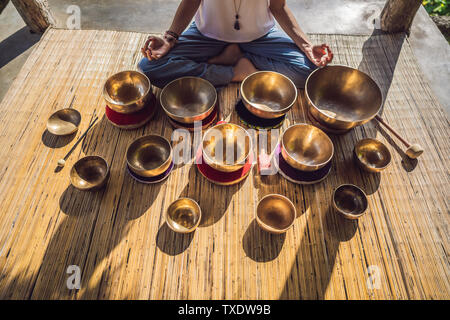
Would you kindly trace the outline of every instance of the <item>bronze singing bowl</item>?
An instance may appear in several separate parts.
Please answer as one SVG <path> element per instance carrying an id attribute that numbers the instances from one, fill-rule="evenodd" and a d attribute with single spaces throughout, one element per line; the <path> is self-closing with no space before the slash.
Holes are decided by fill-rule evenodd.
<path id="1" fill-rule="evenodd" d="M 364 215 L 368 207 L 368 202 L 367 197 L 363 190 L 356 186 L 351 184 L 345 184 L 340 186 L 334 191 L 333 196 L 332 203 L 335 210 L 342 214 L 345 218 L 350 219 L 357 219 L 363 215 Z"/>
<path id="2" fill-rule="evenodd" d="M 139 176 L 146 177 L 154 177 L 162 174 L 167 171 L 171 164 L 172 160 L 172 148 L 168 140 L 161 136 L 157 135 L 147 135 L 139 138 L 130 144 L 127 150 L 127 163 L 130 169 Z"/>
<path id="3" fill-rule="evenodd" d="M 51 133 L 58 136 L 67 135 L 71 134 L 77 131 L 81 120 L 81 114 L 77 110 L 70 108 L 66 108 L 57 111 L 50 116 L 47 122 L 47 130 Z"/>
<path id="4" fill-rule="evenodd" d="M 291 126 L 283 132 L 281 139 L 282 153 L 282 157 L 287 161 L 289 165 L 299 170 L 306 171 L 315 171 L 323 167 L 332 159 L 334 152 L 334 147 L 332 142 L 328 135 L 318 128 L 308 124 L 296 124 Z"/>
<path id="5" fill-rule="evenodd" d="M 83 191 L 94 190 L 98 189 L 104 186 L 109 176 L 109 166 L 105 159 L 101 157 L 97 156 L 87 156 L 80 159 L 75 163 L 71 169 L 70 174 L 70 180 L 72 185 L 76 188 Z"/>
<path id="6" fill-rule="evenodd" d="M 223 172 L 233 172 L 242 168 L 246 163 L 250 154 L 251 149 L 251 138 L 248 132 L 243 128 L 235 124 L 229 123 L 222 123 L 210 128 L 205 134 L 202 141 L 203 159 L 210 167 Z"/>
<path id="7" fill-rule="evenodd" d="M 268 232 L 280 234 L 285 232 L 294 224 L 296 216 L 296 209 L 292 202 L 287 198 L 278 194 L 269 194 L 261 199 L 257 205 L 256 214 L 256 220 L 260 227 Z"/>
<path id="8" fill-rule="evenodd" d="M 357 161 L 360 166 L 365 170 L 369 172 L 379 172 L 383 170 L 390 164 L 391 160 L 391 154 L 388 148 L 381 142 L 375 139 L 367 138 L 368 139 L 363 139 L 357 142 L 354 149 L 354 154 Z"/>
<path id="9" fill-rule="evenodd" d="M 113 110 L 119 113 L 125 114 L 134 113 L 142 109 L 146 104 L 151 93 L 150 88 L 151 88 L 150 81 L 143 73 L 136 71 L 123 71 L 109 77 L 104 84 L 103 95 L 108 106 Z"/>
<path id="10" fill-rule="evenodd" d="M 215 88 L 209 81 L 196 77 L 182 77 L 167 84 L 163 89 L 160 96 L 160 102 L 163 109 L 169 117 L 176 121 L 184 123 L 193 123 L 196 121 L 200 121 L 208 117 L 214 109 L 217 99 L 217 93 Z"/>
<path id="11" fill-rule="evenodd" d="M 194 231 L 198 226 L 201 220 L 201 209 L 197 202 L 189 198 L 180 198 L 172 203 L 168 208 L 166 214 L 166 221 L 169 227 L 174 231 L 180 233 L 188 233 Z"/>
<path id="12" fill-rule="evenodd" d="M 366 74 L 356 69 L 344 66 L 337 65 L 333 65 L 317 69 L 311 73 L 306 82 L 305 91 L 309 111 L 315 119 L 325 126 L 333 129 L 344 130 L 350 129 L 363 124 L 371 120 L 380 111 L 382 104 L 382 93 L 377 83 Z"/>
<path id="13" fill-rule="evenodd" d="M 260 71 L 252 74 L 245 78 L 241 84 L 241 92 L 242 100 L 245 106 L 250 112 L 258 117 L 269 119 L 281 117 L 289 111 L 297 100 L 297 89 L 294 83 L 287 77 L 279 73 L 270 71 Z"/>

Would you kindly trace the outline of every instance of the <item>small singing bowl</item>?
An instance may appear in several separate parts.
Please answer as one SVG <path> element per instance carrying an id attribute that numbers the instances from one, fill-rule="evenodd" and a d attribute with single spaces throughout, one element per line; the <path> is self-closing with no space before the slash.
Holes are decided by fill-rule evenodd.
<path id="1" fill-rule="evenodd" d="M 284 196 L 277 194 L 270 194 L 263 197 L 259 202 L 256 209 L 256 221 L 262 229 L 271 233 L 279 234 L 284 233 L 294 224 L 296 216 L 296 209 L 292 202 Z"/>
<path id="2" fill-rule="evenodd" d="M 365 73 L 350 67 L 339 65 L 330 65 L 323 68 L 319 68 L 312 72 L 307 79 L 305 86 L 305 93 L 309 111 L 313 117 L 323 125 L 329 128 L 339 130 L 347 130 L 365 123 L 374 118 L 381 108 L 383 100 L 381 90 L 375 81 Z"/>
<path id="3" fill-rule="evenodd" d="M 356 143 L 354 150 L 354 155 L 356 160 L 360 167 L 369 172 L 379 172 L 383 170 L 390 164 L 391 160 L 391 154 L 388 148 L 383 143 L 378 140 L 370 138 L 366 138 L 361 140 Z"/>
<path id="4" fill-rule="evenodd" d="M 129 168 L 136 174 L 143 177 L 153 177 L 158 176 L 167 171 L 171 164 L 172 160 L 172 148 L 169 141 L 163 137 L 158 135 L 147 135 L 137 139 L 130 144 L 127 150 L 126 157 Z"/>
<path id="5" fill-rule="evenodd" d="M 70 108 L 66 108 L 57 111 L 50 116 L 47 122 L 47 130 L 51 133 L 59 136 L 68 135 L 73 133 L 77 131 L 81 120 L 81 114 L 77 110 Z"/>
<path id="6" fill-rule="evenodd" d="M 123 71 L 113 75 L 106 80 L 103 90 L 103 95 L 108 107 L 117 112 L 125 114 L 134 113 L 144 108 L 149 98 L 152 94 L 150 90 L 151 86 L 150 81 L 143 73 L 136 71 Z"/>
<path id="7" fill-rule="evenodd" d="M 246 108 L 253 114 L 258 117 L 268 119 L 278 118 L 284 115 L 290 110 L 297 100 L 297 89 L 294 83 L 287 77 L 279 73 L 271 71 L 258 71 L 245 78 L 241 84 L 241 90 L 242 100 Z"/>
<path id="8" fill-rule="evenodd" d="M 251 145 L 251 138 L 248 132 L 243 128 L 235 124 L 229 123 L 220 123 L 208 129 L 203 138 L 202 145 L 203 159 L 211 168 L 224 172 L 233 172 L 242 168 L 246 163 L 249 157 L 252 148 Z"/>
<path id="9" fill-rule="evenodd" d="M 358 187 L 354 185 L 350 184 L 345 184 L 340 186 L 333 192 L 333 196 L 332 203 L 335 210 L 342 214 L 345 218 L 354 220 L 360 217 L 365 214 L 368 207 L 368 202 L 367 197 L 364 191 Z"/>
<path id="10" fill-rule="evenodd" d="M 105 159 L 101 157 L 97 156 L 87 156 L 80 159 L 75 163 L 71 169 L 70 174 L 70 180 L 72 185 L 77 189 L 85 191 L 97 190 L 105 185 L 109 176 L 109 166 Z"/>
<path id="11" fill-rule="evenodd" d="M 198 226 L 201 220 L 201 209 L 197 202 L 189 198 L 181 198 L 171 203 L 167 210 L 166 215 L 166 221 L 169 227 L 174 231 L 180 233 L 189 233 L 195 230 Z"/>
<path id="12" fill-rule="evenodd" d="M 214 109 L 217 99 L 217 93 L 215 88 L 209 81 L 196 77 L 182 77 L 171 82 L 166 85 L 161 92 L 160 97 L 160 102 L 163 109 L 170 118 L 181 123 L 193 123 L 196 121 L 200 121 L 209 116 Z"/>
<path id="13" fill-rule="evenodd" d="M 293 125 L 284 131 L 281 138 L 281 146 L 282 156 L 291 167 L 304 171 L 315 171 L 325 166 L 332 159 L 334 152 L 334 148 L 333 143 L 326 133 L 314 126 L 302 123 Z"/>

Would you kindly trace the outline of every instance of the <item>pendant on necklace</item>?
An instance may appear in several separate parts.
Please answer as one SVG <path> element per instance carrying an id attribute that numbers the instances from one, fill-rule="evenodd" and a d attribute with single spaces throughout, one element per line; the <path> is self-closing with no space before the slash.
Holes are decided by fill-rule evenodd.
<path id="1" fill-rule="evenodd" d="M 236 20 L 234 25 L 234 29 L 236 30 L 240 30 L 240 25 L 238 19 L 239 19 L 239 15 L 237 15 L 235 16 Z"/>

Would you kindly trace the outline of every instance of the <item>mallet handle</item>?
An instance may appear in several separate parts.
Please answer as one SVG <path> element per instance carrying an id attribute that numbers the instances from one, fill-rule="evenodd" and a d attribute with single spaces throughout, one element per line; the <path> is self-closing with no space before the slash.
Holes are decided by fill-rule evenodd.
<path id="1" fill-rule="evenodd" d="M 375 119 L 379 122 L 395 135 L 408 149 L 410 146 L 410 144 L 405 140 L 391 127 L 385 122 L 384 121 L 378 114 L 377 116 L 376 114 Z"/>

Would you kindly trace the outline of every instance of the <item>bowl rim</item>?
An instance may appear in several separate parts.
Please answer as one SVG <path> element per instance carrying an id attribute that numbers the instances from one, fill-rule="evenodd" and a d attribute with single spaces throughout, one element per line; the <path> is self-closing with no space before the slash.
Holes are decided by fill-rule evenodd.
<path id="1" fill-rule="evenodd" d="M 379 140 L 374 138 L 364 138 L 357 141 L 353 150 L 355 156 L 358 162 L 359 163 L 366 168 L 370 169 L 383 170 L 389 166 L 391 164 L 392 158 L 391 152 L 385 144 Z M 389 161 L 384 166 L 380 167 L 368 167 L 366 163 L 362 162 L 357 153 L 357 147 L 361 146 L 361 144 L 366 141 L 371 141 L 379 143 L 382 147 L 382 148 L 386 149 L 386 150 L 389 155 Z"/>
<path id="2" fill-rule="evenodd" d="M 348 218 L 352 219 L 356 219 L 362 216 L 367 213 L 369 207 L 369 203 L 367 195 L 362 188 L 359 187 L 353 184 L 347 183 L 345 183 L 340 185 L 333 190 L 332 199 L 332 203 L 334 208 L 341 214 Z M 349 186 L 355 188 L 360 191 L 363 195 L 366 201 L 366 205 L 362 213 L 356 214 L 351 214 L 347 213 L 338 207 L 336 203 L 335 198 L 337 190 L 343 187 L 347 187 Z"/>
<path id="3" fill-rule="evenodd" d="M 289 230 L 294 224 L 297 217 L 297 211 L 295 206 L 291 200 L 285 196 L 280 194 L 275 193 L 271 193 L 262 197 L 258 202 L 255 208 L 255 218 L 257 222 L 260 226 L 268 227 L 268 229 L 273 230 L 272 233 L 283 233 Z M 262 202 L 269 197 L 274 197 L 283 199 L 285 201 L 293 208 L 294 214 L 293 218 L 291 222 L 286 228 L 280 229 L 271 226 L 263 222 L 260 218 L 258 214 L 258 209 Z"/>
<path id="4" fill-rule="evenodd" d="M 68 135 L 73 133 L 77 131 L 81 123 L 82 117 L 81 113 L 76 109 L 68 107 L 69 108 L 65 108 L 59 109 L 53 112 L 48 118 L 46 124 L 47 129 L 51 134 L 58 135 Z M 50 119 L 62 111 L 66 111 L 64 110 L 70 110 L 74 112 L 78 115 L 79 120 L 77 124 L 75 124 L 72 122 L 76 127 L 71 133 L 65 134 L 60 134 L 54 133 L 52 129 L 50 128 L 49 123 Z"/>
<path id="5" fill-rule="evenodd" d="M 343 67 L 349 69 L 358 71 L 364 75 L 374 83 L 379 92 L 381 97 L 381 101 L 380 105 L 375 113 L 371 116 L 363 119 L 359 119 L 354 121 L 350 121 L 338 119 L 334 119 L 344 123 L 351 123 L 355 122 L 358 123 L 363 122 L 367 122 L 371 120 L 381 111 L 385 98 L 381 89 L 377 82 L 369 75 L 365 72 L 355 68 L 346 65 L 340 64 L 329 64 L 329 65 L 315 69 L 314 71 L 310 73 L 306 80 L 304 90 L 307 101 L 322 115 L 330 119 L 330 116 L 320 110 L 312 101 L 308 93 L 308 86 L 310 78 L 317 72 L 325 68 L 330 67 Z"/>
<path id="6" fill-rule="evenodd" d="M 89 156 L 84 156 L 77 160 L 72 166 L 69 173 L 69 178 L 72 186 L 80 190 L 89 190 L 97 187 L 103 183 L 108 176 L 110 172 L 110 166 L 106 159 L 101 156 L 97 155 L 87 155 Z M 94 186 L 86 187 L 80 187 L 75 185 L 72 178 L 72 173 L 75 169 L 75 167 L 78 163 L 87 159 L 89 158 L 93 158 L 98 159 L 102 161 L 106 164 L 106 172 L 104 176 L 102 177 L 101 182 Z"/>
<path id="7" fill-rule="evenodd" d="M 212 84 L 212 83 L 205 79 L 199 77 L 191 76 L 184 76 L 179 78 L 178 78 L 171 81 L 167 84 L 164 87 L 161 91 L 159 97 L 159 101 L 161 106 L 164 111 L 169 117 L 173 119 L 177 119 L 182 118 L 182 116 L 174 114 L 167 110 L 167 109 L 163 103 L 162 98 L 164 93 L 168 87 L 171 84 L 180 80 L 187 79 L 193 79 L 200 80 L 205 83 L 213 89 L 214 93 L 214 101 L 211 105 L 206 111 L 188 117 L 195 117 L 200 116 L 206 114 L 212 110 L 215 106 L 217 103 L 218 96 L 216 88 Z"/>
<path id="8" fill-rule="evenodd" d="M 180 197 L 175 200 L 169 204 L 169 205 L 165 211 L 165 216 L 166 222 L 170 229 L 177 233 L 189 233 L 194 231 L 199 225 L 202 218 L 202 211 L 200 206 L 197 201 L 191 198 L 187 197 Z M 196 224 L 191 228 L 185 231 L 175 230 L 171 224 L 170 225 L 169 221 L 173 221 L 169 216 L 169 211 L 170 207 L 181 200 L 187 200 L 192 203 L 193 203 L 196 208 L 197 208 L 199 213 L 198 216 L 198 220 Z"/>
<path id="9" fill-rule="evenodd" d="M 292 107 L 296 102 L 298 98 L 298 90 L 296 86 L 292 80 L 284 74 L 274 71 L 263 70 L 261 71 L 257 71 L 251 74 L 244 78 L 240 85 L 240 92 L 242 99 L 256 109 L 266 112 L 270 114 L 283 113 L 285 113 L 291 109 Z M 272 73 L 277 74 L 283 77 L 288 80 L 288 81 L 292 86 L 295 90 L 295 95 L 293 100 L 288 106 L 284 108 L 279 110 L 273 111 L 264 110 L 253 104 L 255 103 L 250 102 L 245 94 L 244 85 L 247 80 L 253 76 L 261 73 Z"/>
<path id="10" fill-rule="evenodd" d="M 138 171 L 142 171 L 143 169 L 135 166 L 131 164 L 128 158 L 129 149 L 133 144 L 142 139 L 150 137 L 155 137 L 162 138 L 168 145 L 170 149 L 169 155 L 168 157 L 161 165 L 154 169 L 160 168 L 166 165 L 171 161 L 172 161 L 173 149 L 171 144 L 169 140 L 164 137 L 164 136 L 156 134 L 146 134 L 148 135 L 141 136 L 135 139 L 128 144 L 125 155 L 127 164 L 130 168 L 135 170 Z"/>
<path id="11" fill-rule="evenodd" d="M 103 87 L 103 96 L 106 101 L 111 104 L 123 106 L 128 106 L 132 105 L 141 100 L 146 96 L 147 96 L 151 89 L 152 85 L 149 79 L 144 73 L 137 70 L 124 70 L 119 72 L 118 72 L 111 75 L 105 80 Z M 119 102 L 112 100 L 109 95 L 106 89 L 106 83 L 113 77 L 126 72 L 138 73 L 139 74 L 143 76 L 147 81 L 149 85 L 146 91 L 141 98 L 132 101 L 127 103 Z"/>
<path id="12" fill-rule="evenodd" d="M 297 162 L 304 166 L 309 167 L 318 167 L 320 168 L 324 166 L 331 161 L 334 155 L 334 144 L 330 137 L 324 131 L 317 127 L 311 124 L 305 123 L 294 123 L 284 130 L 280 137 L 281 146 L 285 151 L 288 155 L 290 157 Z M 313 127 L 321 132 L 327 139 L 327 140 L 331 145 L 331 152 L 329 158 L 325 161 L 321 163 L 312 165 L 306 164 L 295 159 L 291 154 L 286 148 L 284 142 L 284 136 L 286 132 L 290 129 L 296 126 L 308 126 Z"/>
<path id="13" fill-rule="evenodd" d="M 201 142 L 202 154 L 202 156 L 207 159 L 205 159 L 205 162 L 209 162 L 217 164 L 216 160 L 211 159 L 205 151 L 203 146 L 204 146 L 205 139 L 211 130 L 223 125 L 231 125 L 235 126 L 244 132 L 249 139 L 249 150 L 244 159 L 243 158 L 243 163 L 239 163 L 231 164 L 231 165 L 223 163 L 219 164 L 220 166 L 229 167 L 230 167 L 243 164 L 242 165 L 244 166 L 247 162 L 251 153 L 252 153 L 253 149 L 253 144 L 251 135 L 248 132 L 245 128 L 237 124 L 229 122 L 218 122 L 218 123 L 211 127 L 207 129 L 203 135 Z"/>

